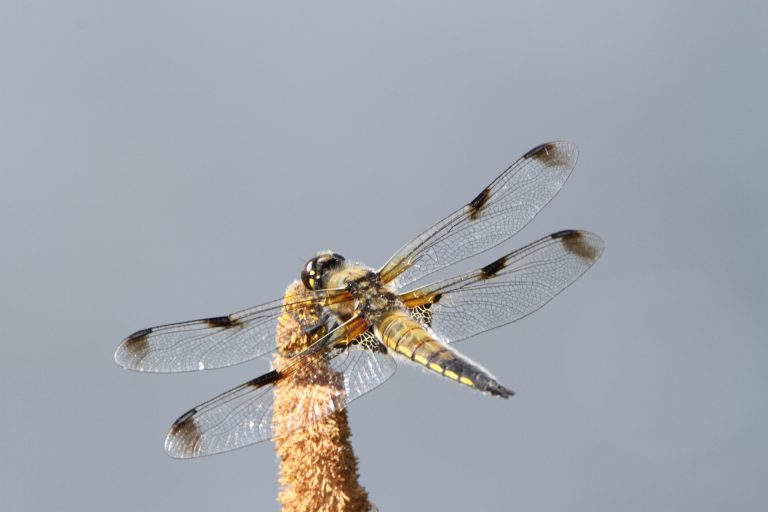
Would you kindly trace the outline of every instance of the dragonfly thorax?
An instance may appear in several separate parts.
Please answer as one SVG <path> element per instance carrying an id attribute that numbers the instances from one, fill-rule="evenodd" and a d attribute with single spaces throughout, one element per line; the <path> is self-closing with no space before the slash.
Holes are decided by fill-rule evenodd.
<path id="1" fill-rule="evenodd" d="M 373 324 L 384 314 L 404 307 L 397 295 L 390 286 L 382 284 L 378 274 L 371 268 L 361 264 L 349 262 L 326 270 L 325 274 L 321 276 L 320 282 L 327 288 L 335 289 L 344 288 L 351 294 L 353 300 L 329 306 L 331 310 L 340 320 L 345 321 L 358 314 Z"/>

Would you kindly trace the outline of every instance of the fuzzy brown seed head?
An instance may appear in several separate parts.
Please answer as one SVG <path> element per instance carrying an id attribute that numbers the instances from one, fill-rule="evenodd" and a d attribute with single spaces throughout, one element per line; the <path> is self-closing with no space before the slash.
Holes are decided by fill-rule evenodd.
<path id="1" fill-rule="evenodd" d="M 288 434 L 275 438 L 275 444 L 280 463 L 280 492 L 277 498 L 284 512 L 315 511 L 321 512 L 342 511 L 356 512 L 374 510 L 366 491 L 358 482 L 357 460 L 352 449 L 346 408 L 298 430 L 291 430 L 291 425 L 305 422 L 315 409 L 327 406 L 330 400 L 343 406 L 344 400 L 343 376 L 329 367 L 324 360 L 318 359 L 315 363 L 293 372 L 280 381 L 275 391 L 274 413 L 275 431 L 290 430 Z M 281 354 L 296 354 L 318 339 L 324 332 L 308 334 L 307 330 L 320 320 L 321 311 L 308 306 L 285 308 L 277 326 L 277 346 Z M 295 282 L 286 290 L 285 303 L 312 298 L 312 293 L 299 282 Z M 290 359 L 277 355 L 274 362 L 276 368 L 284 367 Z"/>

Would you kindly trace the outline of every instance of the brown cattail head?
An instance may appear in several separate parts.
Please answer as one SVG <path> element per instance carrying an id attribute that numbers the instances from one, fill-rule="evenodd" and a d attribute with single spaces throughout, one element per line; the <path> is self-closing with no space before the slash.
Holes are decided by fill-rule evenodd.
<path id="1" fill-rule="evenodd" d="M 291 430 L 291 425 L 304 422 L 315 411 L 333 402 L 342 407 L 345 398 L 342 375 L 332 369 L 321 357 L 314 364 L 305 366 L 292 372 L 280 381 L 275 391 L 273 419 L 276 433 L 290 431 L 275 438 L 276 451 L 280 460 L 280 492 L 277 498 L 284 512 L 367 511 L 375 509 L 368 499 L 367 491 L 358 483 L 357 460 L 352 449 L 346 408 L 334 413 L 301 429 Z M 311 334 L 306 332 L 319 322 L 322 311 L 315 307 L 300 305 L 285 308 L 277 326 L 277 348 L 284 356 L 276 355 L 274 364 L 277 369 L 289 363 L 288 355 L 297 354 L 326 333 L 323 329 Z M 312 294 L 297 280 L 288 287 L 284 299 L 285 303 L 294 303 L 303 299 L 312 299 Z"/>

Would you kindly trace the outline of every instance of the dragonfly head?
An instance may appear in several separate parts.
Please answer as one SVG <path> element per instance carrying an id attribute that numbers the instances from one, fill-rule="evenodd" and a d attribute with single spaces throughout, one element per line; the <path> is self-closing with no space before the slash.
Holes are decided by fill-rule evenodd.
<path id="1" fill-rule="evenodd" d="M 338 254 L 330 252 L 322 252 L 313 258 L 307 261 L 301 273 L 301 280 L 305 287 L 310 290 L 316 290 L 325 288 L 325 280 L 329 273 L 343 266 L 345 262 L 345 258 Z"/>

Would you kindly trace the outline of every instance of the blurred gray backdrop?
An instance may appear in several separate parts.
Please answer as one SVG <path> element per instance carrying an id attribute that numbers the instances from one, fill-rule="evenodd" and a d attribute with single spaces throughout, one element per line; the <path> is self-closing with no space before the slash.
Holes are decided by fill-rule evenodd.
<path id="1" fill-rule="evenodd" d="M 768 9 L 764 2 L 394 2 L 5 1 L 0 2 L 0 315 L 2 325 L 0 508 L 4 510 L 276 510 L 276 461 L 271 443 L 201 460 L 176 461 L 166 457 L 161 443 L 171 422 L 190 407 L 267 369 L 264 360 L 209 373 L 157 376 L 127 372 L 114 365 L 111 354 L 124 336 L 148 325 L 223 314 L 277 298 L 316 250 L 331 249 L 374 266 L 382 264 L 401 244 L 473 197 L 509 163 L 535 145 L 553 139 L 572 139 L 582 150 L 577 169 L 558 197 L 515 239 L 462 267 L 477 266 L 551 231 L 583 227 L 602 235 L 608 249 L 595 267 L 566 292 L 531 317 L 458 346 L 519 393 L 511 401 L 494 400 L 407 366 L 381 388 L 349 407 L 363 483 L 381 510 L 758 511 L 768 508 L 768 378 L 767 319 L 766 92 L 768 88 Z"/>

